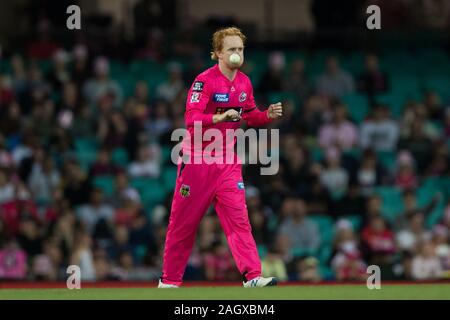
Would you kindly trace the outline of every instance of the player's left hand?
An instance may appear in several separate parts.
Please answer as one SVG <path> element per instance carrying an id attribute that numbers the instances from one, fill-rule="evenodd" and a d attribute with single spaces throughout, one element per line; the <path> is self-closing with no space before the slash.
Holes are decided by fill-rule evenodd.
<path id="1" fill-rule="evenodd" d="M 271 119 L 276 119 L 282 116 L 282 106 L 281 102 L 279 102 L 275 104 L 271 104 L 268 109 L 268 117 Z"/>

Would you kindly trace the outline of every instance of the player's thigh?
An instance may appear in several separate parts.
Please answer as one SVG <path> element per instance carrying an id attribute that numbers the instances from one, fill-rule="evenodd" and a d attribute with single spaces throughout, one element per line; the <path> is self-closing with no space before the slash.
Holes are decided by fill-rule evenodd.
<path id="1" fill-rule="evenodd" d="M 233 170 L 223 177 L 223 178 L 218 185 L 216 192 L 215 203 L 215 209 L 223 226 L 242 228 L 244 230 L 248 230 L 250 225 L 249 224 L 248 214 L 245 199 L 245 190 L 240 170 Z"/>
<path id="2" fill-rule="evenodd" d="M 174 220 L 178 221 L 182 224 L 191 224 L 196 225 L 201 219 L 211 203 L 213 198 L 213 189 L 208 187 L 208 169 L 201 165 L 189 164 L 180 164 L 178 170 L 178 174 L 174 192 L 170 220 Z"/>

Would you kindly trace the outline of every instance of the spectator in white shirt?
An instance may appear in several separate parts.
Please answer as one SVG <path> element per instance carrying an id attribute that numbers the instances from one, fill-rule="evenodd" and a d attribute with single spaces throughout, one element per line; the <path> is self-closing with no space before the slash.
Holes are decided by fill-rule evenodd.
<path id="1" fill-rule="evenodd" d="M 425 240 L 421 245 L 419 252 L 419 254 L 415 256 L 412 262 L 412 277 L 417 280 L 422 280 L 439 279 L 442 274 L 442 268 L 441 263 L 439 259 L 431 242 Z"/>
<path id="2" fill-rule="evenodd" d="M 108 204 L 103 201 L 103 192 L 99 189 L 94 189 L 91 194 L 91 199 L 90 203 L 80 206 L 77 211 L 77 216 L 85 226 L 89 234 L 93 234 L 96 226 L 99 221 L 104 220 L 108 222 L 112 221 L 114 215 L 114 211 L 112 206 Z"/>
<path id="3" fill-rule="evenodd" d="M 394 151 L 397 145 L 399 134 L 399 127 L 397 122 L 390 118 L 389 109 L 385 106 L 377 106 L 373 112 L 373 116 L 369 119 L 361 124 L 360 131 L 361 134 L 360 139 L 360 144 L 364 149 L 369 148 L 373 149 L 375 151 Z"/>
<path id="4" fill-rule="evenodd" d="M 139 148 L 137 160 L 131 163 L 128 170 L 130 176 L 135 177 L 144 177 L 155 178 L 159 177 L 161 169 L 161 151 L 158 145 L 153 145 L 144 145 Z"/>

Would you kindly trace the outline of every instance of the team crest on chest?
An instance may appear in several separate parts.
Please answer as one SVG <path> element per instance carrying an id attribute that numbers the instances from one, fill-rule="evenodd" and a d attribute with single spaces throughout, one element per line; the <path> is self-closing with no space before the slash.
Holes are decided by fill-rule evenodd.
<path id="1" fill-rule="evenodd" d="M 241 92 L 240 96 L 239 97 L 239 102 L 244 102 L 247 98 L 247 94 L 245 92 Z"/>
<path id="2" fill-rule="evenodd" d="M 180 189 L 179 191 L 182 197 L 185 198 L 189 196 L 190 196 L 190 186 L 183 184 Z"/>

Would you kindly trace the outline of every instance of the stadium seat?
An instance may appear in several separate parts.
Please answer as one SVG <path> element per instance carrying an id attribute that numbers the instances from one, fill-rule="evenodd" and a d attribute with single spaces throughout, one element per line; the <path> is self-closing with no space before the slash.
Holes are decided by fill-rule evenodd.
<path id="1" fill-rule="evenodd" d="M 362 122 L 369 113 L 369 109 L 367 97 L 365 95 L 357 94 L 350 94 L 342 97 L 342 101 L 347 105 L 348 114 L 350 118 L 358 124 Z"/>
<path id="2" fill-rule="evenodd" d="M 93 181 L 93 185 L 98 188 L 100 188 L 103 192 L 105 196 L 110 196 L 114 193 L 115 187 L 115 181 L 114 176 L 104 175 L 106 176 L 98 176 L 94 177 Z"/>
<path id="3" fill-rule="evenodd" d="M 381 206 L 382 213 L 387 220 L 391 222 L 403 211 L 403 202 L 401 189 L 393 186 L 382 186 L 374 188 L 374 193 L 379 195 L 382 199 L 382 208 Z"/>
<path id="4" fill-rule="evenodd" d="M 98 148 L 98 143 L 96 139 L 94 138 L 75 138 L 74 141 L 75 150 L 80 151 L 87 151 L 85 150 L 96 151 Z"/>
<path id="5" fill-rule="evenodd" d="M 360 215 L 355 215 L 351 214 L 353 215 L 345 215 L 339 218 L 345 219 L 351 222 L 353 229 L 356 232 L 358 232 L 362 226 L 362 216 Z"/>
<path id="6" fill-rule="evenodd" d="M 151 209 L 154 205 L 163 203 L 165 199 L 166 192 L 164 188 L 160 182 L 156 179 L 149 178 L 143 177 L 136 178 L 132 178 L 130 181 L 130 185 L 137 189 L 141 197 L 141 200 L 147 212 L 152 210 Z"/>
<path id="7" fill-rule="evenodd" d="M 97 151 L 95 150 L 87 150 L 81 151 L 83 150 L 79 150 L 75 152 L 75 156 L 81 167 L 87 172 L 89 168 L 96 159 L 97 155 Z"/>
<path id="8" fill-rule="evenodd" d="M 173 191 L 173 190 L 177 176 L 177 167 L 174 165 L 169 167 L 165 167 L 162 173 L 162 182 L 166 192 L 170 192 Z"/>
<path id="9" fill-rule="evenodd" d="M 377 154 L 378 161 L 379 163 L 385 170 L 392 171 L 395 166 L 396 160 L 396 154 L 395 152 L 387 151 L 378 151 Z"/>
<path id="10" fill-rule="evenodd" d="M 111 155 L 111 159 L 114 164 L 123 168 L 127 167 L 129 163 L 129 161 L 128 152 L 123 148 L 117 148 L 115 149 L 114 149 Z"/>
<path id="11" fill-rule="evenodd" d="M 322 244 L 331 243 L 333 235 L 333 220 L 330 216 L 319 214 L 312 214 L 307 217 L 317 224 L 321 235 L 321 240 Z"/>

